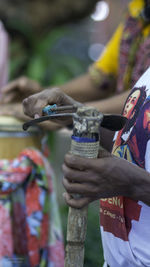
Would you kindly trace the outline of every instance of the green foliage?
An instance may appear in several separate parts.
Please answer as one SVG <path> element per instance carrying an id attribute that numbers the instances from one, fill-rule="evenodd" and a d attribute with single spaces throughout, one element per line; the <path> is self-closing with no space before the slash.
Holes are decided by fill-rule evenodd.
<path id="1" fill-rule="evenodd" d="M 88 57 L 83 59 L 79 56 L 74 55 L 73 48 L 70 54 L 66 53 L 67 49 L 70 49 L 69 45 L 70 43 L 66 41 L 66 45 L 69 47 L 65 47 L 65 43 L 61 45 L 61 41 L 65 38 L 71 38 L 71 45 L 73 42 L 75 37 L 73 35 L 70 29 L 64 27 L 62 28 L 56 29 L 44 35 L 40 36 L 32 36 L 32 38 L 27 37 L 26 42 L 24 42 L 22 38 L 26 38 L 20 34 L 18 38 L 13 40 L 11 46 L 10 79 L 13 79 L 21 75 L 25 75 L 32 79 L 36 80 L 44 86 L 53 85 L 58 85 L 62 84 L 72 78 L 79 75 L 84 72 L 87 68 L 89 61 Z"/>
<path id="2" fill-rule="evenodd" d="M 104 261 L 103 256 L 103 252 L 102 248 L 100 232 L 99 219 L 99 201 L 98 201 L 89 205 L 88 214 L 88 221 L 87 232 L 87 236 L 85 244 L 85 261 L 84 266 L 87 267 L 95 267 L 102 266 Z"/>

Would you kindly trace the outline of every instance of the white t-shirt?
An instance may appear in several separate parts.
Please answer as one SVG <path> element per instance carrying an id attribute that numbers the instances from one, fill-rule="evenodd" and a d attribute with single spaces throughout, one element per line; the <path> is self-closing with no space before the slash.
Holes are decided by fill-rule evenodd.
<path id="1" fill-rule="evenodd" d="M 125 197 L 119 196 L 102 200 L 100 202 L 100 210 L 101 232 L 104 251 L 104 258 L 110 267 L 150 267 L 150 207 L 140 201 L 135 201 Z M 150 67 L 148 69 L 135 85 L 127 99 L 122 113 L 128 118 L 128 121 L 124 128 L 115 135 L 113 154 L 141 167 L 150 172 Z"/>

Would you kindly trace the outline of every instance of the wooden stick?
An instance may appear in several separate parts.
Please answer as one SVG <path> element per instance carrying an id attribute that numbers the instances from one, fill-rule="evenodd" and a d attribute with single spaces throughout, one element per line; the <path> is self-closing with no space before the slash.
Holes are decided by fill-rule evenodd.
<path id="1" fill-rule="evenodd" d="M 88 207 L 86 207 L 82 209 L 75 209 L 70 207 L 69 210 L 68 217 L 67 240 L 66 252 L 65 263 L 65 267 L 83 267 L 84 261 L 84 245 L 86 237 L 87 225 L 87 221 Z"/>
<path id="2" fill-rule="evenodd" d="M 71 153 L 84 157 L 89 158 L 95 158 L 98 156 L 99 146 L 99 129 L 100 123 L 104 117 L 102 115 L 92 108 L 83 107 L 78 109 L 77 113 L 73 116 L 73 124 L 74 124 L 72 141 L 71 146 Z M 87 224 L 88 206 L 84 207 L 86 208 L 80 209 L 69 208 L 68 218 L 67 231 L 67 241 L 65 261 L 65 267 L 83 267 L 84 263 L 84 245 L 86 236 Z M 97 122 L 95 119 L 96 116 Z"/>

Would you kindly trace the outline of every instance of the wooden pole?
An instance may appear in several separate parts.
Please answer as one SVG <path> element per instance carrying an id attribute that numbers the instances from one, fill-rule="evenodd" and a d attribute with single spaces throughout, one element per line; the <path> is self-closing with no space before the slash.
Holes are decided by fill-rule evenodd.
<path id="1" fill-rule="evenodd" d="M 87 225 L 87 221 L 88 207 L 86 207 L 82 209 L 75 209 L 70 207 L 69 210 L 68 216 L 67 239 L 66 253 L 65 262 L 65 267 L 82 267 L 84 262 L 84 244 L 86 236 Z"/>
<path id="2" fill-rule="evenodd" d="M 71 153 L 84 157 L 89 158 L 97 158 L 99 149 L 99 136 L 100 124 L 104 116 L 96 110 L 88 107 L 78 108 L 76 115 L 75 113 L 73 120 L 74 125 L 72 141 L 71 146 Z M 69 208 L 67 228 L 67 240 L 65 260 L 65 267 L 84 267 L 84 245 L 86 237 L 87 224 L 88 206 L 85 207 L 80 209 Z M 76 197 L 83 197 L 81 196 L 73 196 Z"/>

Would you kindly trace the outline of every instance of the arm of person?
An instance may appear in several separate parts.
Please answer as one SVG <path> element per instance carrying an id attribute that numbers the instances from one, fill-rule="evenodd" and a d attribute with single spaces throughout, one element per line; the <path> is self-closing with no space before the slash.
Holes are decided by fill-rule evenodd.
<path id="1" fill-rule="evenodd" d="M 63 180 L 63 184 L 67 192 L 63 194 L 68 205 L 75 208 L 81 208 L 85 206 L 91 202 L 101 198 L 108 198 L 120 195 L 131 198 L 134 200 L 141 200 L 146 204 L 150 206 L 150 173 L 141 168 L 136 165 L 129 162 L 123 159 L 118 158 L 112 155 L 105 151 L 102 151 L 99 159 L 89 159 L 83 158 L 69 154 L 65 155 L 65 160 L 63 166 L 64 177 Z M 79 194 L 83 197 L 79 199 L 72 198 L 71 194 Z"/>
<path id="2" fill-rule="evenodd" d="M 123 26 L 121 23 L 118 28 L 108 44 L 105 50 L 102 55 L 97 62 L 90 67 L 88 72 L 60 86 L 59 87 L 63 92 L 73 98 L 77 101 L 84 102 L 91 101 L 104 98 L 109 96 L 115 92 L 115 86 L 112 80 L 114 80 L 117 74 L 118 64 L 118 59 L 120 40 L 122 33 Z M 20 77 L 22 78 L 17 79 L 5 86 L 2 90 L 2 98 L 3 103 L 6 103 L 14 101 L 18 101 L 18 97 L 20 97 L 19 101 L 20 100 L 32 94 L 40 92 L 43 88 L 39 84 L 34 81 L 30 80 L 25 77 Z"/>
<path id="3" fill-rule="evenodd" d="M 58 88 L 54 88 L 50 90 L 49 89 L 45 90 L 44 91 L 37 94 L 31 96 L 27 98 L 23 101 L 24 111 L 27 116 L 33 117 L 42 116 L 42 109 L 47 105 L 51 105 L 55 103 L 59 106 L 62 105 L 74 105 L 79 106 L 83 105 L 81 103 L 76 101 L 67 95 L 66 95 Z M 112 141 L 114 133 L 114 132 L 108 130 L 103 128 L 101 128 L 102 135 L 101 140 L 102 146 L 109 151 L 111 151 L 112 147 Z M 62 127 L 72 124 L 72 118 L 68 117 L 70 118 L 64 118 L 60 120 L 58 120 L 58 119 L 54 121 L 57 125 L 56 129 L 52 128 L 52 123 L 48 121 L 45 124 L 41 123 L 41 127 L 43 126 L 47 127 L 47 130 L 52 130 L 52 129 L 57 130 L 59 124 L 61 128 Z M 117 104 L 121 106 L 120 109 L 121 110 L 123 106 L 124 98 L 126 97 L 127 93 L 127 91 L 122 99 L 121 96 L 116 96 L 118 102 L 116 102 L 115 97 L 114 100 L 114 107 L 116 108 Z M 108 110 L 110 111 L 105 113 L 110 113 L 112 112 L 109 109 L 109 104 L 106 108 L 106 104 L 105 102 L 104 109 L 105 110 L 102 110 L 101 105 L 97 105 L 97 102 L 95 106 L 94 103 L 93 106 L 97 108 L 102 112 L 108 111 Z M 119 110 L 113 109 L 113 113 L 119 113 Z M 92 103 L 88 103 L 88 105 L 92 105 L 93 104 Z M 54 124 L 53 124 L 54 127 L 56 125 Z"/>
<path id="4" fill-rule="evenodd" d="M 23 111 L 23 108 L 22 103 L 9 103 L 7 104 L 0 104 L 0 116 L 9 116 L 14 117 L 22 121 L 22 123 L 30 120 L 31 118 L 25 115 Z M 48 131 L 52 131 L 57 130 L 62 128 L 62 126 L 61 125 L 51 121 L 44 121 L 46 122 L 40 123 L 37 125 L 41 128 L 43 129 L 41 130 Z"/>
<path id="5" fill-rule="evenodd" d="M 27 98 L 23 101 L 24 111 L 26 115 L 34 118 L 36 116 L 34 115 L 42 116 L 42 112 L 43 108 L 47 105 L 57 104 L 58 106 L 65 105 L 74 105 L 79 106 L 84 105 L 70 97 L 62 92 L 59 88 L 54 88 L 50 90 L 48 89 L 47 89 L 37 94 L 31 96 Z M 123 95 L 119 95 L 110 99 L 109 98 L 108 105 L 107 104 L 107 99 L 103 106 L 97 102 L 93 102 L 93 103 L 90 102 L 86 105 L 89 105 L 95 107 L 103 113 L 120 113 L 121 110 L 123 106 L 124 101 L 128 93 L 129 92 L 125 92 Z M 111 102 L 113 102 L 112 107 L 110 109 L 109 105 L 111 106 Z M 64 120 L 64 126 L 67 125 Z"/>
<path id="6" fill-rule="evenodd" d="M 60 85 L 60 89 L 66 94 L 78 101 L 83 103 L 91 101 L 103 99 L 108 97 L 114 94 L 116 85 L 116 79 L 118 71 L 119 53 L 120 42 L 122 34 L 123 28 L 123 24 L 121 23 L 108 43 L 102 54 L 97 61 L 97 62 L 90 66 L 88 72 L 84 74 L 61 86 Z"/>
<path id="7" fill-rule="evenodd" d="M 107 114 L 121 114 L 121 113 L 123 109 L 124 104 L 129 94 L 129 90 L 114 96 L 109 97 L 109 98 L 97 101 L 91 101 L 86 103 L 87 106 L 92 106 L 94 107 L 101 112 Z"/>
<path id="8" fill-rule="evenodd" d="M 39 92 L 43 90 L 42 86 L 37 82 L 26 77 L 22 76 L 12 81 L 1 88 L 1 93 L 2 93 L 0 101 L 2 103 L 9 103 L 22 101 L 25 98 L 32 94 L 38 93 Z"/>
<path id="9" fill-rule="evenodd" d="M 61 91 L 70 96 L 76 100 L 82 102 L 93 101 L 91 100 L 101 99 L 106 97 L 109 96 L 111 90 L 109 86 L 103 90 L 103 86 L 99 86 L 94 83 L 89 73 L 88 72 L 78 77 L 73 79 L 66 83 L 58 87 L 62 90 Z M 16 102 L 21 101 L 25 98 L 33 94 L 34 94 L 38 93 L 44 90 L 40 84 L 35 81 L 29 79 L 25 77 L 21 77 L 9 83 L 5 86 L 2 89 L 2 93 L 1 102 L 5 103 L 9 103 L 13 101 Z M 50 87 L 49 90 L 50 90 L 54 87 Z"/>
<path id="10" fill-rule="evenodd" d="M 101 85 L 102 86 L 95 84 L 89 72 L 86 73 L 70 81 L 59 87 L 61 90 L 63 92 L 71 97 L 77 101 L 84 103 L 89 101 L 93 101 L 98 99 L 102 99 L 108 97 L 111 93 L 112 95 L 112 88 L 108 85 L 106 89 L 105 86 Z"/>

